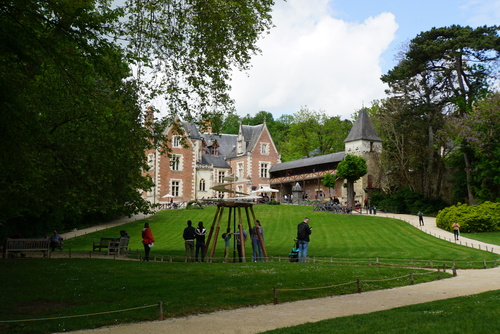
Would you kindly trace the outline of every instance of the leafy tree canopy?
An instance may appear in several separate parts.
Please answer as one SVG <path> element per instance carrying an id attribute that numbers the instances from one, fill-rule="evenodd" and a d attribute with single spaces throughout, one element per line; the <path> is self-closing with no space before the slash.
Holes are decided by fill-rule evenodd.
<path id="1" fill-rule="evenodd" d="M 338 179 L 344 179 L 350 182 L 355 182 L 367 173 L 367 167 L 366 160 L 359 156 L 349 154 L 337 165 L 337 173 L 336 175 Z"/>
<path id="2" fill-rule="evenodd" d="M 270 26 L 272 0 L 242 1 L 194 0 L 126 1 L 124 6 L 115 8 L 110 0 L 47 0 L 43 1 L 17 0 L 0 3 L 0 107 L 0 223 L 4 224 L 6 233 L 15 229 L 25 235 L 39 235 L 53 228 L 67 229 L 80 223 L 147 210 L 147 204 L 141 199 L 140 190 L 151 188 L 150 180 L 142 176 L 142 170 L 146 168 L 144 150 L 156 141 L 143 125 L 142 107 L 154 96 L 163 96 L 170 113 L 169 121 L 177 114 L 202 120 L 214 110 L 231 111 L 231 102 L 228 96 L 230 73 L 233 67 L 245 69 L 251 55 L 259 51 L 254 43 Z M 132 76 L 131 65 L 136 74 Z"/>
<path id="3" fill-rule="evenodd" d="M 358 180 L 363 176 L 367 174 L 367 167 L 366 160 L 362 157 L 350 154 L 347 154 L 341 162 L 338 163 L 336 175 L 337 179 L 343 179 L 347 181 L 347 194 L 348 206 L 353 207 L 355 195 L 354 190 L 354 183 Z"/>
<path id="4" fill-rule="evenodd" d="M 286 142 L 279 143 L 283 161 L 288 161 L 308 157 L 338 152 L 344 150 L 344 141 L 348 134 L 352 126 L 352 122 L 345 120 L 341 120 L 339 116 L 332 117 L 328 115 L 323 111 L 312 111 L 307 108 L 303 108 L 291 117 L 291 121 L 287 130 Z"/>
<path id="5" fill-rule="evenodd" d="M 432 180 L 440 180 L 442 168 L 440 161 L 443 152 L 437 152 L 442 146 L 435 142 L 435 138 L 439 136 L 444 140 L 446 134 L 441 131 L 445 122 L 444 114 L 462 117 L 472 112 L 474 103 L 485 97 L 490 88 L 498 84 L 498 70 L 497 63 L 500 58 L 500 38 L 498 26 L 470 28 L 454 25 L 449 27 L 436 28 L 421 33 L 409 42 L 408 48 L 399 64 L 381 78 L 388 84 L 394 97 L 398 98 L 406 106 L 400 110 L 409 116 L 422 119 L 421 125 L 426 132 L 427 148 L 423 159 L 413 156 L 414 160 L 423 162 L 421 167 L 423 190 L 428 195 L 440 193 L 441 184 Z M 458 173 L 465 171 L 467 197 L 470 204 L 474 203 L 475 192 L 473 171 L 476 167 L 476 159 L 474 151 L 464 137 L 456 138 L 464 161 L 455 167 Z M 400 130 L 399 134 L 403 139 L 407 133 Z"/>
<path id="6" fill-rule="evenodd" d="M 399 64 L 382 77 L 382 81 L 387 82 L 394 92 L 408 92 L 408 88 L 402 87 L 426 87 L 436 92 L 435 98 L 444 103 L 451 103 L 461 115 L 471 110 L 474 101 L 485 95 L 492 74 L 496 74 L 495 60 L 500 58 L 500 38 L 497 26 L 486 26 L 475 28 L 454 25 L 449 27 L 434 28 L 429 31 L 421 33 L 411 41 L 403 58 Z"/>

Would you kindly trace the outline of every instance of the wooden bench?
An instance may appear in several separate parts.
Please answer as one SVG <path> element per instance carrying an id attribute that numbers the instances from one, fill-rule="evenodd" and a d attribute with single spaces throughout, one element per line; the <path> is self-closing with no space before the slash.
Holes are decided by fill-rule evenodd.
<path id="1" fill-rule="evenodd" d="M 118 240 L 114 240 L 109 243 L 108 248 L 108 255 L 114 254 L 119 255 L 125 255 L 127 250 L 128 250 L 128 246 L 130 238 L 128 237 L 122 237 Z"/>
<path id="2" fill-rule="evenodd" d="M 93 244 L 93 250 L 94 252 L 97 248 L 99 251 L 100 252 L 103 248 L 107 250 L 111 241 L 115 240 L 115 238 L 102 238 L 98 241 L 94 241 Z"/>
<path id="3" fill-rule="evenodd" d="M 50 257 L 50 253 L 49 249 L 50 245 L 50 240 L 46 239 L 24 239 L 20 238 L 18 239 L 8 238 L 5 243 L 4 252 L 3 258 L 14 257 L 19 253 L 22 257 L 27 252 L 42 252 L 45 257 Z"/>

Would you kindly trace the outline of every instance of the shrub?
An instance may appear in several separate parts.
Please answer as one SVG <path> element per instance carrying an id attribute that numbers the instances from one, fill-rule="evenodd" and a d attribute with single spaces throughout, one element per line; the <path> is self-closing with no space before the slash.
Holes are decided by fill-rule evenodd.
<path id="1" fill-rule="evenodd" d="M 280 202 L 275 200 L 272 200 L 266 203 L 269 205 L 280 205 Z"/>
<path id="2" fill-rule="evenodd" d="M 457 205 L 448 207 L 440 211 L 437 216 L 436 221 L 437 226 L 443 229 L 450 231 L 452 230 L 451 224 L 456 220 L 461 226 L 460 231 L 467 233 L 499 231 L 500 229 L 500 203 L 485 202 L 485 203 L 479 205 L 469 206 L 465 204 L 458 203 Z"/>

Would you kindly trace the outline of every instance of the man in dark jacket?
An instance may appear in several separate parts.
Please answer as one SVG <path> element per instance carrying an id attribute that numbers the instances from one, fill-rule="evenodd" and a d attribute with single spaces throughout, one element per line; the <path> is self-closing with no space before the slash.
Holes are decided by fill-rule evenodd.
<path id="1" fill-rule="evenodd" d="M 185 243 L 186 257 L 185 262 L 193 262 L 194 252 L 195 229 L 192 225 L 191 219 L 186 222 L 188 226 L 184 229 L 183 236 Z"/>
<path id="2" fill-rule="evenodd" d="M 312 228 L 308 225 L 309 221 L 309 218 L 305 217 L 303 222 L 301 222 L 298 226 L 298 231 L 297 236 L 299 253 L 298 254 L 298 261 L 302 263 L 303 263 L 307 262 L 308 248 L 308 244 L 310 240 L 310 237 L 309 237 L 312 232 Z"/>

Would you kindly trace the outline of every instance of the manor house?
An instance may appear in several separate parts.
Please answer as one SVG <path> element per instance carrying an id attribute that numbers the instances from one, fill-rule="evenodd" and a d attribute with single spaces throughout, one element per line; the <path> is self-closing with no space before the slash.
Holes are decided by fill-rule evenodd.
<path id="1" fill-rule="evenodd" d="M 232 189 L 240 193 L 249 194 L 253 190 L 269 187 L 270 171 L 271 167 L 281 161 L 271 136 L 265 123 L 256 126 L 240 125 L 238 134 L 213 134 L 209 128 L 202 133 L 193 123 L 177 120 L 177 126 L 170 126 L 163 132 L 171 149 L 171 152 L 161 154 L 159 150 L 150 150 L 146 152 L 150 169 L 147 173 L 152 179 L 155 186 L 150 192 L 144 193 L 143 197 L 152 203 L 184 202 L 194 200 L 232 197 L 233 194 L 217 191 L 211 188 L 226 183 L 230 175 L 248 180 L 231 185 Z"/>

